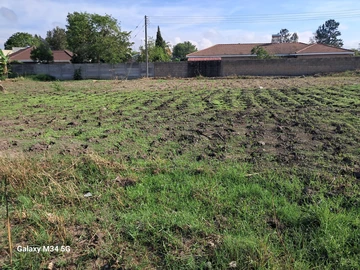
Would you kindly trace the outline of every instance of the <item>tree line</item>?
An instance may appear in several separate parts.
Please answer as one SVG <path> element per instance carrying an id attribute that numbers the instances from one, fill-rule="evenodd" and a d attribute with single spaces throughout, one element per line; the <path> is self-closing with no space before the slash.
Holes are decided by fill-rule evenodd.
<path id="1" fill-rule="evenodd" d="M 66 29 L 57 27 L 47 32 L 45 39 L 38 35 L 32 35 L 28 33 L 18 32 L 12 35 L 4 44 L 5 49 L 10 50 L 14 47 L 22 47 L 33 46 L 34 48 L 31 52 L 31 58 L 35 61 L 45 63 L 53 61 L 52 50 L 70 50 L 73 54 L 72 63 L 84 63 L 88 62 L 97 63 L 118 63 L 125 62 L 132 58 L 137 58 L 138 61 L 145 61 L 145 47 L 140 45 L 139 52 L 133 51 L 131 47 L 134 43 L 130 41 L 131 32 L 122 31 L 120 25 L 116 19 L 109 15 L 90 14 L 86 12 L 74 12 L 67 15 L 67 22 Z M 179 43 L 171 50 L 169 43 L 165 42 L 161 35 L 159 26 L 158 29 L 156 39 L 149 37 L 148 49 L 149 61 L 153 62 L 160 61 L 177 61 L 186 60 L 185 55 L 197 50 L 195 46 L 189 42 Z"/>
<path id="2" fill-rule="evenodd" d="M 4 44 L 5 49 L 11 49 L 15 47 L 35 46 L 31 53 L 31 58 L 35 61 L 45 63 L 53 61 L 52 50 L 70 50 L 73 54 L 72 63 L 84 63 L 88 62 L 97 63 L 118 63 L 125 62 L 132 58 L 140 62 L 146 61 L 146 54 L 145 46 L 140 46 L 138 52 L 132 50 L 131 47 L 134 43 L 130 41 L 131 32 L 122 31 L 120 25 L 116 19 L 109 15 L 90 14 L 86 12 L 74 12 L 67 15 L 67 22 L 66 29 L 57 27 L 47 32 L 45 39 L 38 35 L 32 35 L 28 33 L 20 32 L 13 34 Z M 163 39 L 161 34 L 160 27 L 157 28 L 156 39 L 150 37 L 148 40 L 148 57 L 150 62 L 185 61 L 187 54 L 197 51 L 196 46 L 188 41 L 177 44 L 172 48 L 170 44 Z M 325 44 L 337 47 L 342 47 L 344 42 L 338 37 L 342 34 L 338 29 L 340 23 L 330 19 L 320 26 L 314 34 L 310 41 L 312 43 L 318 43 Z M 279 34 L 281 43 L 285 43 L 298 42 L 299 36 L 295 33 L 291 33 L 285 28 L 280 30 Z M 251 53 L 256 53 L 265 58 L 268 56 L 258 48 Z"/>

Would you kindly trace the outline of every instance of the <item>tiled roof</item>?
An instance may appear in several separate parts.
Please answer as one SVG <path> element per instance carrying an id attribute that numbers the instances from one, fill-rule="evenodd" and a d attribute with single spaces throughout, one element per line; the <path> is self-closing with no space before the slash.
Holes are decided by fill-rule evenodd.
<path id="1" fill-rule="evenodd" d="M 28 48 L 21 49 L 9 55 L 11 61 L 16 61 L 27 62 L 31 61 L 30 62 L 34 61 L 30 58 L 30 52 L 31 54 L 32 47 L 26 47 Z"/>
<path id="2" fill-rule="evenodd" d="M 57 61 L 70 61 L 73 55 L 73 53 L 67 50 L 54 50 L 53 52 L 52 50 L 55 63 Z"/>
<path id="3" fill-rule="evenodd" d="M 299 42 L 297 43 L 262 43 L 228 44 L 221 44 L 215 45 L 206 49 L 195 52 L 187 55 L 188 58 L 197 57 L 219 57 L 242 56 L 247 56 L 251 55 L 251 51 L 254 47 L 259 46 L 263 47 L 270 55 L 291 55 L 312 53 L 316 53 L 320 54 L 325 53 L 344 53 L 353 54 L 352 50 L 348 50 L 334 47 L 321 44 L 307 44 Z"/>
<path id="4" fill-rule="evenodd" d="M 353 51 L 345 49 L 335 47 L 322 44 L 316 44 L 316 43 L 308 46 L 301 50 L 297 51 L 298 54 L 307 53 L 342 53 L 346 52 L 353 53 Z"/>
<path id="5" fill-rule="evenodd" d="M 203 57 L 199 58 L 193 57 L 194 58 L 189 58 L 188 61 L 220 61 L 221 59 L 221 57 Z"/>
<path id="6" fill-rule="evenodd" d="M 34 47 L 28 47 L 15 52 L 9 55 L 11 61 L 28 62 L 33 62 L 33 61 L 30 56 L 32 48 Z M 72 57 L 73 53 L 67 50 L 55 50 L 51 52 L 53 52 L 54 62 L 70 62 L 70 61 Z"/>

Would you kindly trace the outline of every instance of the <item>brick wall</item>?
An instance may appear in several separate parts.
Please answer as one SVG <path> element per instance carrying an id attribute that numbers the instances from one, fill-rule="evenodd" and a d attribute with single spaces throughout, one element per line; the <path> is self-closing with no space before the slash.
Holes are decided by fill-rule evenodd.
<path id="1" fill-rule="evenodd" d="M 302 59 L 298 58 L 284 59 L 256 60 L 228 60 L 226 59 L 222 60 L 222 67 L 221 74 L 222 76 L 241 75 L 266 76 L 293 76 L 310 75 L 320 73 L 340 72 L 350 70 L 360 69 L 360 57 L 338 57 L 336 58 L 316 58 Z"/>
<path id="2" fill-rule="evenodd" d="M 183 78 L 188 77 L 188 64 L 187 60 L 182 62 L 170 62 L 162 63 L 158 62 L 154 63 L 154 77 L 181 77 Z"/>

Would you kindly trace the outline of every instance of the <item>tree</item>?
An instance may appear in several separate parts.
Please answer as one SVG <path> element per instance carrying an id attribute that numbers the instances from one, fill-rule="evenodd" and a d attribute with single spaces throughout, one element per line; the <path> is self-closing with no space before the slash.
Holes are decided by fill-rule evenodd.
<path id="1" fill-rule="evenodd" d="M 186 59 L 186 55 L 197 51 L 197 49 L 195 45 L 188 41 L 184 41 L 186 42 L 176 44 L 173 49 L 173 54 L 172 52 L 173 59 L 180 61 L 185 61 Z"/>
<path id="2" fill-rule="evenodd" d="M 0 48 L 0 70 L 1 74 L 5 76 L 6 78 L 8 74 L 8 66 L 9 60 L 9 56 L 4 54 L 4 53 Z"/>
<path id="3" fill-rule="evenodd" d="M 33 46 L 37 44 L 37 42 L 36 38 L 32 35 L 28 33 L 20 32 L 18 32 L 14 34 L 5 42 L 4 47 L 6 50 L 10 50 L 14 47 L 22 47 Z"/>
<path id="4" fill-rule="evenodd" d="M 273 58 L 269 54 L 264 48 L 260 46 L 258 46 L 254 47 L 251 51 L 251 54 L 256 56 L 257 59 L 269 59 Z"/>
<path id="5" fill-rule="evenodd" d="M 150 37 L 148 41 L 148 56 L 149 62 L 169 62 L 171 59 L 170 55 L 161 47 L 155 45 L 156 43 L 152 37 Z M 146 51 L 144 46 L 140 46 L 139 48 L 140 54 L 138 58 L 139 63 L 140 62 L 145 62 L 146 60 Z"/>
<path id="6" fill-rule="evenodd" d="M 170 44 L 168 43 L 162 38 L 160 30 L 160 27 L 158 26 L 156 39 L 155 42 L 155 46 L 153 54 L 153 62 L 163 62 L 170 61 L 170 59 L 172 54 L 170 46 Z"/>
<path id="7" fill-rule="evenodd" d="M 293 33 L 291 37 L 290 36 L 290 41 L 291 43 L 295 43 L 298 42 L 299 38 L 297 33 Z"/>
<path id="8" fill-rule="evenodd" d="M 295 33 L 291 34 L 288 29 L 281 29 L 279 33 L 279 35 L 281 35 L 280 39 L 280 43 L 291 43 L 298 42 L 298 37 L 297 33 Z"/>
<path id="9" fill-rule="evenodd" d="M 288 43 L 290 42 L 290 38 L 291 34 L 289 33 L 288 29 L 281 29 L 279 33 L 281 35 L 280 42 L 281 43 Z"/>
<path id="10" fill-rule="evenodd" d="M 134 43 L 129 42 L 130 33 L 121 31 L 120 25 L 118 24 L 117 20 L 109 15 L 102 16 L 97 14 L 81 13 L 75 12 L 71 14 L 68 14 L 67 19 L 68 24 L 66 33 L 67 37 L 68 48 L 74 53 L 73 62 L 94 62 L 98 63 L 102 62 L 111 63 L 117 63 L 127 61 L 131 56 L 131 50 L 130 46 Z"/>
<path id="11" fill-rule="evenodd" d="M 358 49 L 352 48 L 351 50 L 353 51 L 355 56 L 360 56 L 360 51 Z"/>
<path id="12" fill-rule="evenodd" d="M 354 52 L 355 56 L 360 56 L 360 42 L 359 45 L 357 49 L 354 48 L 350 49 Z"/>
<path id="13" fill-rule="evenodd" d="M 160 28 L 158 25 L 157 33 L 156 37 L 155 46 L 163 48 L 164 51 L 166 47 L 166 43 L 162 37 L 160 30 Z"/>
<path id="14" fill-rule="evenodd" d="M 67 48 L 66 31 L 66 30 L 62 28 L 57 27 L 50 31 L 47 31 L 47 35 L 45 39 L 46 41 L 49 45 L 52 50 L 64 50 Z"/>
<path id="15" fill-rule="evenodd" d="M 335 21 L 334 19 L 330 19 L 325 22 L 325 24 L 321 25 L 318 29 L 314 35 L 314 39 L 316 43 L 319 43 L 333 46 L 338 47 L 342 47 L 343 45 L 342 39 L 337 38 L 341 35 L 341 32 L 337 30 L 340 24 L 340 23 Z"/>
<path id="16" fill-rule="evenodd" d="M 170 44 L 168 43 L 162 38 L 159 26 L 158 25 L 156 40 L 154 40 L 151 36 L 148 40 L 148 58 L 149 62 L 167 62 L 171 61 L 171 57 L 172 53 L 171 51 Z M 138 58 L 139 63 L 140 62 L 145 62 L 146 60 L 146 50 L 144 46 L 140 46 L 139 48 L 140 54 Z"/>
<path id="17" fill-rule="evenodd" d="M 51 50 L 49 45 L 46 41 L 42 41 L 38 46 L 33 48 L 31 52 L 30 57 L 33 61 L 36 61 L 42 63 L 48 63 L 53 61 L 54 60 L 52 51 Z"/>

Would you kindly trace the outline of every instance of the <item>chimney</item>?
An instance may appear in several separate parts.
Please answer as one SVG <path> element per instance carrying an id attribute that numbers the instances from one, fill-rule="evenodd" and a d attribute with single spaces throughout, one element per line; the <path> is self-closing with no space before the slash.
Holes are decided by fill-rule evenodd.
<path id="1" fill-rule="evenodd" d="M 273 34 L 272 37 L 271 43 L 281 43 L 281 35 L 279 34 Z"/>

